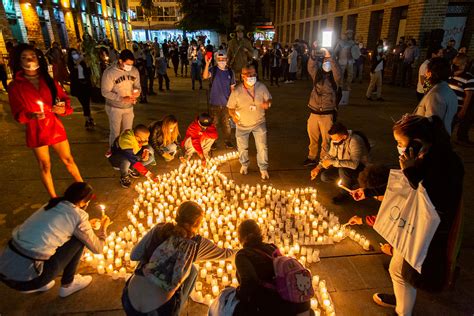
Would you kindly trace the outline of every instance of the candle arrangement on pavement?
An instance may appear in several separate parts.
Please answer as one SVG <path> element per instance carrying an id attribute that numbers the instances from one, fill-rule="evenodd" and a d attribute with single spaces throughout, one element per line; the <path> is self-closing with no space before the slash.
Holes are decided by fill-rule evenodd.
<path id="1" fill-rule="evenodd" d="M 109 274 L 113 279 L 126 278 L 138 263 L 130 260 L 130 253 L 135 244 L 156 224 L 173 221 L 178 205 L 187 200 L 192 200 L 201 205 L 205 213 L 200 230 L 201 236 L 213 240 L 219 247 L 239 249 L 240 245 L 237 236 L 237 227 L 244 219 L 254 219 L 259 223 L 265 242 L 273 243 L 279 247 L 283 254 L 297 258 L 308 269 L 312 263 L 320 262 L 318 246 L 337 243 L 348 236 L 368 251 L 371 241 L 352 230 L 340 225 L 338 217 L 334 213 L 330 212 L 317 201 L 317 190 L 311 187 L 292 189 L 288 191 L 276 189 L 270 185 L 238 185 L 216 169 L 219 165 L 229 160 L 238 158 L 238 153 L 234 152 L 210 159 L 206 168 L 197 160 L 181 164 L 178 169 L 161 176 L 158 182 L 144 181 L 137 184 L 135 189 L 138 194 L 131 209 L 127 211 L 127 217 L 130 223 L 118 232 L 111 232 L 107 238 L 107 244 L 103 250 L 103 254 L 96 255 L 86 252 L 83 259 L 95 268 L 99 274 Z M 226 286 L 237 286 L 236 270 L 233 262 L 221 260 L 195 263 L 199 273 L 191 299 L 209 305 Z M 310 303 L 317 315 L 334 315 L 335 311 L 326 286 L 326 282 L 315 275 L 312 281 L 316 296 Z M 105 206 L 101 205 L 102 214 L 105 214 Z"/>

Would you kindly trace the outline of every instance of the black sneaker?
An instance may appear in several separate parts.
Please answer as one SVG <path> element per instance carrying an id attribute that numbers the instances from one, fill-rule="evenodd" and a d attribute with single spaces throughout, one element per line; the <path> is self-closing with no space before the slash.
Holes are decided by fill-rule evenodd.
<path id="1" fill-rule="evenodd" d="M 396 300 L 395 295 L 392 294 L 376 293 L 373 295 L 373 299 L 375 303 L 379 305 L 384 307 L 388 307 L 395 308 L 396 306 Z"/>
<path id="2" fill-rule="evenodd" d="M 227 149 L 231 149 L 235 148 L 234 144 L 230 141 L 226 141 L 225 144 L 225 145 Z"/>
<path id="3" fill-rule="evenodd" d="M 131 186 L 132 182 L 129 176 L 125 176 L 127 177 L 121 177 L 120 182 L 121 186 L 124 188 L 129 188 Z"/>
<path id="4" fill-rule="evenodd" d="M 140 173 L 134 169 L 129 169 L 129 176 L 136 179 L 140 177 Z"/>
<path id="5" fill-rule="evenodd" d="M 311 159 L 307 158 L 303 163 L 303 165 L 307 167 L 309 166 L 313 166 L 318 164 L 318 163 L 315 159 Z"/>
<path id="6" fill-rule="evenodd" d="M 333 203 L 337 205 L 340 204 L 341 204 L 350 200 L 350 198 L 349 194 L 345 193 L 346 192 L 342 192 L 332 198 Z"/>

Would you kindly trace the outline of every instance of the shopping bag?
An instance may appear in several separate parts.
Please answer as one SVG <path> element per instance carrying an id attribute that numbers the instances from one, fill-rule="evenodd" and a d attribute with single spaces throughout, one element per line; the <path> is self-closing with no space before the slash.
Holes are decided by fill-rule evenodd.
<path id="1" fill-rule="evenodd" d="M 212 303 L 209 308 L 208 316 L 224 316 L 233 315 L 234 311 L 236 307 L 239 302 L 238 298 L 236 296 L 236 287 L 226 287 Z"/>
<path id="2" fill-rule="evenodd" d="M 419 184 L 416 190 L 412 188 L 401 170 L 391 170 L 387 187 L 374 227 L 375 230 L 394 247 L 413 268 L 420 273 L 422 265 L 426 257 L 430 243 L 440 223 L 440 219 L 422 183 Z"/>

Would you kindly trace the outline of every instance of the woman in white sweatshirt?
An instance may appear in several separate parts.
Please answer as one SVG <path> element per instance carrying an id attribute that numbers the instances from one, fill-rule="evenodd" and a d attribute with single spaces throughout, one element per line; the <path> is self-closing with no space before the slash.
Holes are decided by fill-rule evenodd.
<path id="1" fill-rule="evenodd" d="M 59 296 L 65 297 L 74 293 L 89 285 L 92 280 L 92 276 L 83 276 L 75 273 L 85 246 L 94 253 L 101 253 L 105 244 L 107 228 L 110 224 L 110 220 L 107 216 L 103 216 L 99 230 L 96 236 L 89 221 L 89 214 L 85 211 L 94 194 L 91 186 L 84 182 L 75 182 L 69 186 L 62 197 L 52 199 L 28 218 L 24 223 L 14 229 L 12 236 L 7 245 L 0 253 L 0 280 L 10 287 L 24 293 L 29 293 L 46 291 L 53 287 L 55 283 L 54 278 L 62 273 Z"/>

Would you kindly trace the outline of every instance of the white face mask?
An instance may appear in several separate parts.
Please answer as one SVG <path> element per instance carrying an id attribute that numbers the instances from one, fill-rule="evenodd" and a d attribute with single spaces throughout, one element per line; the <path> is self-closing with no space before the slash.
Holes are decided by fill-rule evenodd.
<path id="1" fill-rule="evenodd" d="M 36 62 L 32 62 L 27 65 L 29 66 L 22 66 L 23 69 L 26 70 L 30 71 L 34 71 L 40 68 L 39 64 Z"/>
<path id="2" fill-rule="evenodd" d="M 324 62 L 322 65 L 322 69 L 326 72 L 330 72 L 331 70 L 331 63 L 328 61 Z"/>
<path id="3" fill-rule="evenodd" d="M 257 80 L 257 78 L 255 77 L 247 77 L 246 80 L 246 84 L 250 86 L 254 86 Z"/>
<path id="4" fill-rule="evenodd" d="M 218 61 L 217 64 L 219 69 L 224 70 L 226 68 L 227 62 L 225 61 Z"/>
<path id="5" fill-rule="evenodd" d="M 359 43 L 359 48 L 362 49 L 363 47 L 363 43 Z"/>
<path id="6" fill-rule="evenodd" d="M 124 64 L 123 67 L 124 70 L 128 72 L 131 71 L 133 66 L 131 65 Z"/>
<path id="7" fill-rule="evenodd" d="M 74 60 L 76 60 L 80 59 L 80 55 L 76 53 L 74 53 L 71 55 Z"/>
<path id="8" fill-rule="evenodd" d="M 407 148 L 405 147 L 403 147 L 397 146 L 397 150 L 400 156 L 404 154 Z"/>

